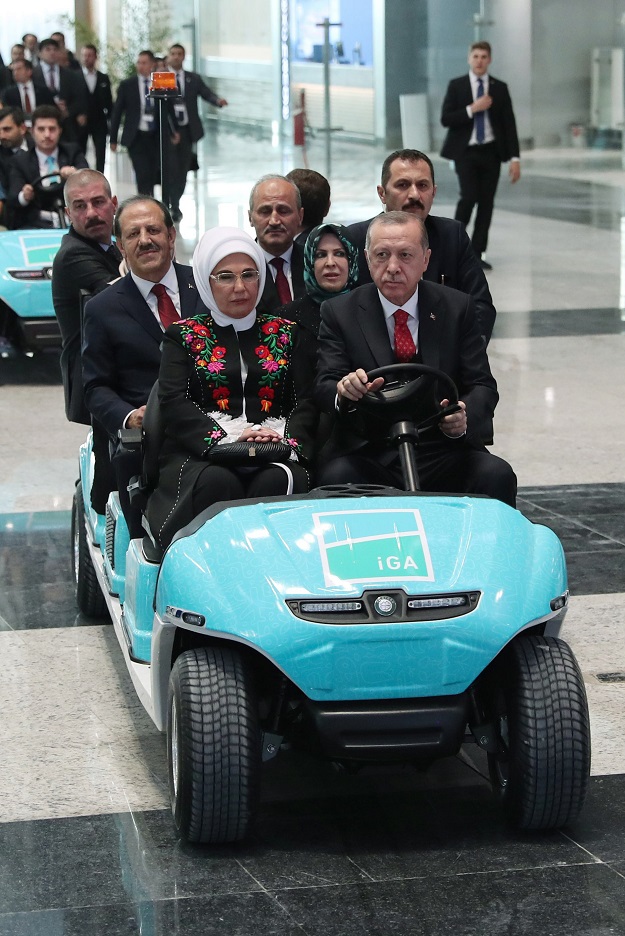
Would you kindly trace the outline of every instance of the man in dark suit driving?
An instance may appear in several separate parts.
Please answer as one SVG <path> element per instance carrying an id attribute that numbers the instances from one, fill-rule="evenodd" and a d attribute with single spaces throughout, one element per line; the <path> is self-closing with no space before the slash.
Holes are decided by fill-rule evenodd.
<path id="1" fill-rule="evenodd" d="M 424 222 L 405 212 L 388 212 L 373 220 L 368 232 L 366 249 L 373 282 L 322 304 L 316 396 L 320 409 L 334 417 L 334 428 L 320 458 L 318 480 L 320 484 L 355 483 L 379 483 L 403 487 L 398 455 L 381 442 L 369 440 L 356 428 L 348 413 L 344 416 L 336 412 L 342 397 L 348 405 L 383 386 L 383 377 L 370 381 L 367 372 L 389 364 L 415 362 L 439 369 L 455 382 L 459 395 L 459 411 L 445 416 L 425 434 L 418 450 L 418 466 L 423 490 L 489 495 L 515 506 L 516 478 L 508 463 L 486 450 L 481 439 L 488 434 L 498 396 L 470 295 L 422 280 L 431 256 Z M 446 398 L 438 401 L 443 407 L 449 402 Z"/>
<path id="2" fill-rule="evenodd" d="M 35 145 L 26 151 L 17 152 L 10 163 L 10 184 L 8 202 L 12 217 L 11 225 L 15 228 L 45 228 L 60 227 L 59 207 L 62 203 L 61 189 L 65 181 L 80 168 L 89 168 L 85 156 L 77 144 L 60 142 L 62 129 L 61 114 L 55 105 L 42 105 L 32 112 L 32 137 Z"/>
<path id="3" fill-rule="evenodd" d="M 377 192 L 385 211 L 403 211 L 425 221 L 432 256 L 423 277 L 428 281 L 452 287 L 472 296 L 480 325 L 480 330 L 487 344 L 492 334 L 496 313 L 486 279 L 463 226 L 457 221 L 430 214 L 436 193 L 434 167 L 429 157 L 422 152 L 411 148 L 392 152 L 384 161 Z M 351 240 L 359 250 L 359 285 L 372 282 L 365 256 L 365 242 L 367 231 L 372 219 L 350 225 L 348 229 Z"/>

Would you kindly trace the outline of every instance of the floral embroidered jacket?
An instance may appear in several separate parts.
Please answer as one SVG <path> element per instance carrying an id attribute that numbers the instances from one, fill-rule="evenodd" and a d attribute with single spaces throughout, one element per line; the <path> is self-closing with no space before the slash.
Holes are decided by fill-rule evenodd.
<path id="1" fill-rule="evenodd" d="M 247 423 L 258 424 L 273 418 L 286 418 L 284 436 L 299 454 L 306 454 L 308 428 L 314 434 L 311 397 L 315 363 L 314 356 L 303 345 L 297 326 L 288 320 L 269 315 L 259 315 L 253 327 L 237 333 L 232 326 L 219 327 L 208 314 L 176 322 L 168 329 L 165 337 L 159 379 L 159 395 L 166 436 L 164 451 L 181 450 L 203 459 L 211 447 L 227 436 L 227 432 L 211 414 L 223 414 L 234 418 L 244 416 Z M 245 364 L 247 375 L 243 384 L 241 358 Z"/>

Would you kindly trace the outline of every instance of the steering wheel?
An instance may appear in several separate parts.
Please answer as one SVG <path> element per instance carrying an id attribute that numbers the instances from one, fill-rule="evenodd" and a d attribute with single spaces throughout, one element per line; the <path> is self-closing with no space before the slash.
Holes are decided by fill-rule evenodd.
<path id="1" fill-rule="evenodd" d="M 38 194 L 59 194 L 62 190 L 64 186 L 64 181 L 61 176 L 59 171 L 45 174 L 38 177 L 32 181 L 30 183 Z M 44 181 L 52 178 L 56 178 L 60 181 L 47 186 L 42 185 Z"/>
<path id="2" fill-rule="evenodd" d="M 451 378 L 439 369 L 416 363 L 399 363 L 385 366 L 368 371 L 369 382 L 383 376 L 386 384 L 378 390 L 367 393 L 357 402 L 340 397 L 339 413 L 344 416 L 348 411 L 356 413 L 359 433 L 372 440 L 386 439 L 391 425 L 403 421 L 412 422 L 417 430 L 423 430 L 437 424 L 443 417 L 459 410 L 457 387 Z M 440 407 L 440 398 L 446 398 L 450 401 L 448 406 Z"/>
<path id="3" fill-rule="evenodd" d="M 60 171 L 42 175 L 30 182 L 35 191 L 35 197 L 33 203 L 38 209 L 54 212 L 58 215 L 60 228 L 68 227 L 65 219 L 63 191 L 65 182 L 60 175 Z M 43 185 L 43 182 L 49 179 L 57 179 L 58 181 L 47 186 Z"/>

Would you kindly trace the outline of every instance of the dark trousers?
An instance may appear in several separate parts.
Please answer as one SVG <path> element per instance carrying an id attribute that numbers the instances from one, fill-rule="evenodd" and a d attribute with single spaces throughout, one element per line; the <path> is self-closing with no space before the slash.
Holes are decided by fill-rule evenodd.
<path id="1" fill-rule="evenodd" d="M 78 134 L 78 142 L 84 153 L 86 153 L 89 136 L 93 141 L 95 150 L 96 164 L 97 171 L 104 173 L 106 149 L 106 145 L 108 132 L 106 124 L 100 126 L 86 127 L 79 127 Z"/>
<path id="2" fill-rule="evenodd" d="M 188 126 L 183 126 L 178 129 L 180 136 L 180 142 L 170 148 L 170 203 L 172 210 L 177 210 L 186 186 L 187 176 L 191 165 L 192 153 L 192 145 Z"/>
<path id="3" fill-rule="evenodd" d="M 160 180 L 160 169 L 159 138 L 157 133 L 138 131 L 131 145 L 129 145 L 128 150 L 135 174 L 138 194 L 154 196 L 154 187 Z"/>
<path id="4" fill-rule="evenodd" d="M 474 207 L 477 207 L 472 239 L 473 248 L 478 258 L 487 249 L 488 235 L 501 168 L 501 162 L 497 152 L 496 143 L 488 144 L 469 146 L 463 156 L 455 161 L 455 168 L 458 178 L 460 190 L 460 197 L 456 208 L 455 219 L 459 221 L 466 227 L 469 223 Z"/>
<path id="5" fill-rule="evenodd" d="M 227 468 L 215 465 L 207 465 L 196 480 L 193 492 L 193 511 L 195 515 L 218 501 L 289 494 L 305 493 L 308 489 L 308 474 L 302 466 L 293 461 L 285 465 L 287 471 L 280 465 L 269 464 L 259 468 Z"/>
<path id="6" fill-rule="evenodd" d="M 462 438 L 449 443 L 421 445 L 418 456 L 418 466 L 421 490 L 433 492 L 486 495 L 516 507 L 517 478 L 510 465 L 502 459 L 485 450 L 472 448 Z M 385 451 L 378 452 L 370 445 L 357 452 L 330 460 L 318 470 L 317 484 L 381 484 L 405 489 L 398 456 Z"/>

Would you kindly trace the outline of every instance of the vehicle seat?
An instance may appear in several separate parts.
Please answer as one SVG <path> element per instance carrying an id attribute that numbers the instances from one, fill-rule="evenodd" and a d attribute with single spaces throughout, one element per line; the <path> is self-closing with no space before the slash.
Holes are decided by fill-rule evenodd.
<path id="1" fill-rule="evenodd" d="M 164 430 L 161 410 L 158 395 L 158 379 L 152 387 L 147 403 L 141 430 L 123 430 L 120 434 L 120 440 L 126 449 L 142 451 L 142 474 L 131 479 L 129 486 L 130 501 L 144 513 L 142 522 L 148 534 L 143 541 L 143 552 L 149 560 L 157 562 L 162 558 L 163 551 L 150 532 L 145 514 L 145 510 L 149 496 L 158 484 L 159 472 L 159 457 L 164 437 Z"/>

